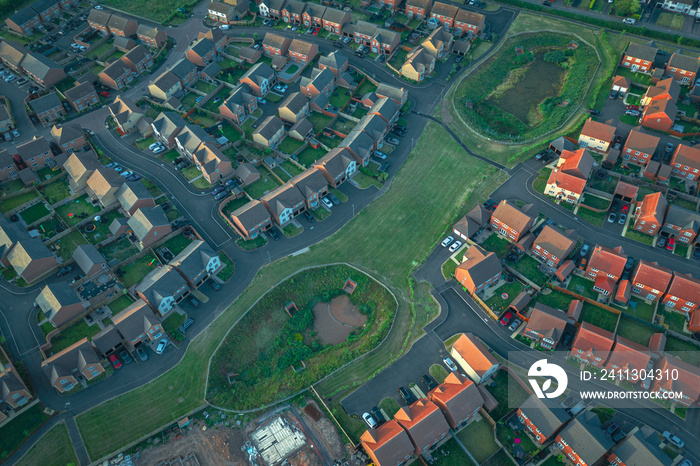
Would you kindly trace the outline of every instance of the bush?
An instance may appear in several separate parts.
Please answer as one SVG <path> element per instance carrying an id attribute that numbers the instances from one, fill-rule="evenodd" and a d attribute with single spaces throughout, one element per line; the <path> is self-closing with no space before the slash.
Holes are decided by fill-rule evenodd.
<path id="1" fill-rule="evenodd" d="M 565 53 L 561 51 L 553 51 L 545 53 L 543 58 L 546 62 L 559 64 L 567 60 Z"/>

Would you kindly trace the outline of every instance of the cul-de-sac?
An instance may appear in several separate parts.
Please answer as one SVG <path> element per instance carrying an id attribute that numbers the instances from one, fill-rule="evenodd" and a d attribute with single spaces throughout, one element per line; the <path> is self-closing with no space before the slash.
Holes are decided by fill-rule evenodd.
<path id="1" fill-rule="evenodd" d="M 687 0 L 0 0 L 0 464 L 27 466 L 511 466 L 698 466 L 700 457 L 700 4 Z"/>

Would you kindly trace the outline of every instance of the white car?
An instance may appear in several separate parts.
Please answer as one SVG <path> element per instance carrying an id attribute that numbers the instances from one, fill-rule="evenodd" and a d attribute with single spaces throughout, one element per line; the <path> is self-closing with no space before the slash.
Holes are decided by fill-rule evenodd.
<path id="1" fill-rule="evenodd" d="M 71 46 L 72 48 L 77 49 L 80 47 L 79 44 L 75 43 L 72 43 Z"/>
<path id="2" fill-rule="evenodd" d="M 367 425 L 371 428 L 375 428 L 377 427 L 377 423 L 376 421 L 370 413 L 365 412 L 362 416 Z"/>
<path id="3" fill-rule="evenodd" d="M 16 130 L 13 130 L 12 133 L 13 138 L 15 138 L 15 139 L 20 137 L 20 132 Z"/>
<path id="4" fill-rule="evenodd" d="M 103 10 L 103 7 L 100 5 L 96 5 L 94 8 L 98 10 Z"/>
<path id="5" fill-rule="evenodd" d="M 442 242 L 441 245 L 444 247 L 446 247 L 451 244 L 454 240 L 455 239 L 451 236 L 447 236 Z"/>
<path id="6" fill-rule="evenodd" d="M 124 169 L 124 168 L 117 165 L 117 166 L 114 167 L 114 170 L 118 173 L 122 172 Z"/>
<path id="7" fill-rule="evenodd" d="M 159 154 L 165 151 L 166 149 L 166 147 L 161 145 L 154 150 L 153 151 L 154 154 Z"/>
<path id="8" fill-rule="evenodd" d="M 451 371 L 456 372 L 458 369 L 454 362 L 448 357 L 448 358 L 443 359 L 443 361 Z"/>
<path id="9" fill-rule="evenodd" d="M 220 30 L 227 30 L 229 29 L 229 25 L 221 25 L 220 28 Z"/>
<path id="10" fill-rule="evenodd" d="M 327 198 L 326 197 L 322 198 L 322 203 L 329 209 L 331 209 L 333 207 L 333 203 Z"/>
<path id="11" fill-rule="evenodd" d="M 157 347 L 156 352 L 158 354 L 162 354 L 164 351 L 168 343 L 168 340 L 166 339 L 162 339 L 159 343 Z"/>
<path id="12" fill-rule="evenodd" d="M 18 78 L 15 75 L 11 74 L 5 78 L 5 82 L 12 82 Z"/>
<path id="13" fill-rule="evenodd" d="M 128 171 L 122 171 L 124 172 L 120 173 L 121 176 L 126 178 L 134 174 L 134 172 L 130 170 L 126 170 Z"/>
<path id="14" fill-rule="evenodd" d="M 266 104 L 267 102 L 264 98 L 258 97 L 257 96 L 257 101 L 261 104 Z"/>
<path id="15" fill-rule="evenodd" d="M 456 251 L 462 246 L 462 242 L 460 241 L 456 241 L 449 247 L 449 251 L 451 252 L 455 252 Z"/>
<path id="16" fill-rule="evenodd" d="M 679 448 L 681 448 L 684 446 L 684 442 L 679 438 L 675 435 L 668 431 L 664 431 L 663 433 L 663 437 L 670 443 Z"/>
<path id="17" fill-rule="evenodd" d="M 632 18 L 626 18 L 621 21 L 626 24 L 633 25 L 636 23 L 636 20 Z"/>
<path id="18" fill-rule="evenodd" d="M 158 147 L 162 145 L 162 143 L 158 142 L 156 142 L 149 145 L 149 150 L 153 151 L 154 150 Z"/>

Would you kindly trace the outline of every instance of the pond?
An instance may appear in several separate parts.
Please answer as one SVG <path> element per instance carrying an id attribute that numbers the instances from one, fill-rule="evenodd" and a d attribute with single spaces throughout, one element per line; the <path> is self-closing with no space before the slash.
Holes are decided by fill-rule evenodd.
<path id="1" fill-rule="evenodd" d="M 538 105 L 546 99 L 552 97 L 559 96 L 562 90 L 567 71 L 556 64 L 543 61 L 544 51 L 535 54 L 535 60 L 529 65 L 511 71 L 506 78 L 490 95 L 485 102 L 495 106 L 513 115 L 527 125 L 531 127 L 541 123 L 542 119 L 537 111 Z"/>

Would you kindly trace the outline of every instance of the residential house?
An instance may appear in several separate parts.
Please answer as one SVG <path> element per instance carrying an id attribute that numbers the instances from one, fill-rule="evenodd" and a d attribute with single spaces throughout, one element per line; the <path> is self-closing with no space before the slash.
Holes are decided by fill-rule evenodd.
<path id="1" fill-rule="evenodd" d="M 17 154 L 22 161 L 33 171 L 37 171 L 53 161 L 53 155 L 49 144 L 43 136 L 34 136 L 34 138 L 17 146 L 16 147 Z"/>
<path id="2" fill-rule="evenodd" d="M 651 359 L 651 355 L 648 347 L 642 345 L 617 335 L 615 338 L 615 345 L 611 353 L 605 366 L 613 378 L 617 378 L 623 380 L 628 383 L 634 384 L 646 378 L 644 374 Z"/>
<path id="3" fill-rule="evenodd" d="M 614 138 L 616 128 L 613 126 L 595 121 L 589 118 L 585 123 L 578 138 L 578 142 L 579 146 L 602 152 L 607 152 Z"/>
<path id="4" fill-rule="evenodd" d="M 278 117 L 273 115 L 266 118 L 252 134 L 253 140 L 255 142 L 271 149 L 276 147 L 284 138 L 286 133 L 283 121 Z"/>
<path id="5" fill-rule="evenodd" d="M 690 9 L 693 8 L 694 2 L 690 0 L 664 0 L 662 7 L 663 9 L 673 11 L 678 13 L 687 14 L 693 14 L 695 11 Z"/>
<path id="6" fill-rule="evenodd" d="M 494 284 L 498 281 L 502 272 L 502 266 L 495 253 L 486 251 L 474 243 L 463 256 L 463 261 L 457 267 L 455 271 L 455 279 L 472 294 L 477 293 Z"/>
<path id="7" fill-rule="evenodd" d="M 375 93 L 378 98 L 389 97 L 401 107 L 407 102 L 408 93 L 405 88 L 401 88 L 387 84 L 380 82 Z"/>
<path id="8" fill-rule="evenodd" d="M 428 52 L 424 47 L 418 47 L 409 53 L 406 60 L 401 68 L 401 75 L 413 81 L 421 82 L 435 70 L 435 57 Z"/>
<path id="9" fill-rule="evenodd" d="M 66 112 L 60 100 L 55 92 L 53 92 L 34 100 L 29 101 L 29 106 L 36 115 L 40 122 L 46 125 L 51 124 L 57 120 L 65 116 Z"/>
<path id="10" fill-rule="evenodd" d="M 191 62 L 184 58 L 175 63 L 175 64 L 170 70 L 181 80 L 184 87 L 191 86 L 199 79 L 199 73 L 197 67 Z"/>
<path id="11" fill-rule="evenodd" d="M 195 240 L 188 245 L 184 250 L 171 260 L 170 265 L 176 269 L 185 279 L 192 288 L 196 289 L 200 286 L 212 275 L 221 268 L 222 263 L 218 254 L 205 242 L 201 240 Z"/>
<path id="12" fill-rule="evenodd" d="M 451 372 L 440 385 L 427 393 L 428 399 L 439 408 L 451 429 L 458 429 L 463 426 L 478 413 L 484 402 L 482 397 L 476 385 L 471 381 L 457 372 Z"/>
<path id="13" fill-rule="evenodd" d="M 672 78 L 668 78 L 657 82 L 654 86 L 649 86 L 640 100 L 640 105 L 646 106 L 657 100 L 671 100 L 675 102 L 678 100 L 680 93 L 680 85 Z"/>
<path id="14" fill-rule="evenodd" d="M 200 67 L 204 67 L 212 61 L 216 56 L 216 50 L 213 42 L 205 38 L 197 40 L 185 53 L 187 59 L 195 65 Z"/>
<path id="15" fill-rule="evenodd" d="M 262 51 L 259 49 L 254 49 L 251 47 L 247 47 L 243 46 L 239 48 L 238 57 L 244 61 L 249 64 L 253 64 L 257 62 L 262 56 Z"/>
<path id="16" fill-rule="evenodd" d="M 649 42 L 646 44 L 639 44 L 632 42 L 630 42 L 621 59 L 620 65 L 635 72 L 650 73 L 653 66 L 658 49 L 654 42 Z"/>
<path id="17" fill-rule="evenodd" d="M 259 9 L 259 13 L 263 16 L 275 19 L 279 19 L 283 16 L 281 11 L 285 4 L 287 0 L 264 0 L 258 5 Z"/>
<path id="18" fill-rule="evenodd" d="M 110 33 L 114 35 L 114 36 L 129 37 L 135 34 L 137 30 L 138 24 L 135 20 L 126 18 L 116 15 L 112 14 L 107 23 Z"/>
<path id="19" fill-rule="evenodd" d="M 237 13 L 234 5 L 216 1 L 212 1 L 208 7 L 208 15 L 211 20 L 225 24 L 228 24 L 233 21 L 237 20 Z"/>
<path id="20" fill-rule="evenodd" d="M 155 207 L 156 205 L 153 196 L 143 183 L 139 182 L 124 182 L 116 192 L 116 197 L 121 207 L 129 218 L 138 210 L 142 208 Z"/>
<path id="21" fill-rule="evenodd" d="M 465 35 L 476 37 L 485 29 L 485 19 L 484 15 L 463 9 L 459 9 L 455 18 L 454 25 L 454 32 L 460 36 Z"/>
<path id="22" fill-rule="evenodd" d="M 111 114 L 117 124 L 119 129 L 124 133 L 128 133 L 137 129 L 137 124 L 145 115 L 143 111 L 131 100 L 122 96 L 117 96 L 114 102 L 108 106 Z"/>
<path id="23" fill-rule="evenodd" d="M 202 173 L 205 179 L 212 184 L 220 182 L 233 174 L 233 167 L 228 157 L 221 152 L 215 145 L 208 142 L 203 142 L 195 152 L 193 158 L 195 164 Z"/>
<path id="24" fill-rule="evenodd" d="M 305 96 L 311 99 L 321 94 L 329 98 L 335 87 L 335 76 L 329 69 L 320 70 L 315 67 L 312 71 L 312 77 L 310 78 L 302 76 L 300 83 L 300 92 Z"/>
<path id="25" fill-rule="evenodd" d="M 353 24 L 349 24 L 344 32 L 353 37 L 356 43 L 360 43 L 364 45 L 368 45 L 374 36 L 376 31 L 379 28 L 376 24 L 361 20 L 359 20 Z"/>
<path id="26" fill-rule="evenodd" d="M 219 112 L 222 117 L 231 119 L 238 124 L 242 124 L 246 117 L 254 112 L 258 107 L 256 98 L 252 94 L 249 87 L 244 84 L 239 84 L 230 95 L 219 107 Z"/>
<path id="27" fill-rule="evenodd" d="M 255 166 L 247 162 L 242 162 L 236 170 L 236 176 L 240 181 L 243 187 L 247 186 L 260 179 L 260 173 Z"/>
<path id="28" fill-rule="evenodd" d="M 99 358 L 86 336 L 76 343 L 46 359 L 41 363 L 41 367 L 52 385 L 59 393 L 67 393 L 79 384 L 78 378 L 82 377 L 88 382 L 100 376 L 105 370 L 101 363 Z"/>
<path id="29" fill-rule="evenodd" d="M 457 15 L 459 11 L 458 7 L 451 4 L 440 2 L 435 2 L 432 7 L 430 14 L 430 18 L 434 18 L 447 28 L 451 30 L 454 26 L 454 22 Z"/>
<path id="30" fill-rule="evenodd" d="M 8 40 L 3 40 L 0 44 L 0 59 L 4 65 L 12 69 L 16 73 L 21 74 L 23 71 L 21 64 L 24 59 L 30 52 L 25 47 L 14 41 Z"/>
<path id="31" fill-rule="evenodd" d="M 428 53 L 437 59 L 441 59 L 446 57 L 450 54 L 454 39 L 454 36 L 443 27 L 439 27 L 434 30 L 421 44 Z"/>
<path id="32" fill-rule="evenodd" d="M 68 102 L 76 111 L 80 112 L 93 106 L 99 103 L 99 99 L 93 85 L 88 82 L 83 82 L 68 90 L 64 94 Z"/>
<path id="33" fill-rule="evenodd" d="M 77 194 L 85 190 L 87 185 L 87 181 L 97 168 L 103 167 L 92 150 L 83 152 L 71 154 L 62 167 L 68 175 L 69 186 L 72 192 Z"/>
<path id="34" fill-rule="evenodd" d="M 666 354 L 655 364 L 655 373 L 661 374 L 661 378 L 654 379 L 651 390 L 662 393 L 682 393 L 682 397 L 674 398 L 675 403 L 682 406 L 690 407 L 696 404 L 700 396 L 700 368 L 690 364 L 670 355 Z"/>
<path id="35" fill-rule="evenodd" d="M 265 63 L 257 63 L 240 78 L 239 82 L 247 85 L 255 97 L 263 97 L 268 92 L 275 81 L 275 72 L 270 66 Z"/>
<path id="36" fill-rule="evenodd" d="M 558 310 L 538 302 L 535 304 L 523 334 L 536 342 L 545 349 L 555 349 L 564 333 L 567 325 L 570 321 L 567 315 L 564 311 Z"/>
<path id="37" fill-rule="evenodd" d="M 13 119 L 8 110 L 7 106 L 3 104 L 0 104 L 0 132 L 5 132 L 13 128 Z"/>
<path id="38" fill-rule="evenodd" d="M 323 17 L 323 28 L 328 31 L 340 35 L 345 25 L 350 23 L 352 19 L 350 12 L 330 7 L 326 7 Z"/>
<path id="39" fill-rule="evenodd" d="M 30 52 L 25 57 L 21 64 L 24 73 L 41 86 L 46 88 L 51 86 L 66 78 L 66 74 L 63 68 L 49 58 L 43 55 Z"/>
<path id="40" fill-rule="evenodd" d="M 120 59 L 135 73 L 142 74 L 151 68 L 154 64 L 153 58 L 149 50 L 144 45 L 137 45 Z"/>
<path id="41" fill-rule="evenodd" d="M 565 258 L 569 256 L 577 244 L 578 238 L 578 234 L 573 230 L 568 230 L 564 232 L 547 225 L 537 237 L 533 243 L 531 251 L 538 257 L 545 261 L 549 266 L 558 267 Z"/>
<path id="42" fill-rule="evenodd" d="M 432 6 L 432 0 L 407 0 L 405 6 L 405 14 L 410 18 L 414 18 L 421 20 L 426 19 L 429 13 Z"/>
<path id="43" fill-rule="evenodd" d="M 172 267 L 168 265 L 153 270 L 136 286 L 135 291 L 136 295 L 150 305 L 151 307 L 160 317 L 164 317 L 190 292 L 186 280 Z"/>
<path id="44" fill-rule="evenodd" d="M 101 72 L 99 73 L 99 77 L 102 84 L 115 90 L 120 90 L 134 81 L 134 73 L 129 66 L 123 60 L 116 60 Z"/>
<path id="45" fill-rule="evenodd" d="M 476 336 L 470 333 L 462 333 L 457 340 L 453 343 L 450 353 L 454 359 L 465 372 L 468 377 L 477 384 L 483 383 L 496 373 L 499 366 L 498 362 Z"/>
<path id="46" fill-rule="evenodd" d="M 7 152 L 7 150 L 2 149 L 4 150 L 0 150 L 0 183 L 8 180 L 17 178 L 17 166 L 16 168 L 14 157 Z"/>
<path id="47" fill-rule="evenodd" d="M 570 203 L 576 203 L 580 198 L 592 171 L 594 160 L 587 149 L 583 148 L 575 151 L 562 150 L 556 166 L 551 172 L 546 184 L 545 193 L 559 199 L 563 199 Z"/>
<path id="48" fill-rule="evenodd" d="M 655 100 L 645 107 L 640 124 L 644 127 L 650 128 L 667 133 L 673 127 L 675 119 L 678 113 L 678 108 L 674 102 L 670 100 Z"/>
<path id="49" fill-rule="evenodd" d="M 84 313 L 85 307 L 77 293 L 64 282 L 60 283 L 54 283 L 44 286 L 42 290 L 35 299 L 36 304 L 57 329 L 73 321 Z"/>
<path id="50" fill-rule="evenodd" d="M 61 9 L 57 1 L 53 0 L 34 0 L 30 6 L 34 10 L 38 13 L 42 21 L 48 22 L 54 19 L 59 19 Z"/>
<path id="51" fill-rule="evenodd" d="M 470 238 L 490 221 L 491 213 L 480 204 L 478 204 L 460 220 L 454 225 L 452 232 L 459 238 L 464 241 Z"/>
<path id="52" fill-rule="evenodd" d="M 305 196 L 290 182 L 278 187 L 261 197 L 261 201 L 266 208 L 270 211 L 273 221 L 281 227 L 285 226 L 291 220 L 305 209 Z"/>
<path id="53" fill-rule="evenodd" d="M 630 163 L 643 167 L 652 159 L 658 147 L 660 141 L 659 137 L 641 132 L 632 128 L 628 136 L 622 151 L 623 158 Z"/>
<path id="54" fill-rule="evenodd" d="M 614 92 L 618 92 L 622 98 L 625 96 L 631 86 L 631 79 L 629 78 L 618 75 L 614 77 L 611 89 Z"/>
<path id="55" fill-rule="evenodd" d="M 384 118 L 376 114 L 371 115 L 367 113 L 353 129 L 353 131 L 359 132 L 363 132 L 370 136 L 375 141 L 372 149 L 378 149 L 383 143 L 383 139 L 388 134 L 389 126 Z"/>
<path id="56" fill-rule="evenodd" d="M 129 225 L 139 242 L 137 246 L 142 250 L 154 243 L 165 237 L 172 232 L 172 228 L 163 210 L 160 206 L 142 208 L 135 211 L 128 221 Z"/>
<path id="57" fill-rule="evenodd" d="M 679 51 L 672 54 L 670 59 L 666 67 L 666 73 L 674 78 L 680 85 L 691 85 L 695 83 L 696 78 L 700 64 L 699 58 L 686 55 L 684 55 Z"/>
<path id="58" fill-rule="evenodd" d="M 175 138 L 187 125 L 186 123 L 178 113 L 170 111 L 164 111 L 166 112 L 161 112 L 152 124 L 153 133 L 155 138 L 162 143 L 168 148 L 173 148 L 175 145 Z"/>
<path id="59" fill-rule="evenodd" d="M 651 262 L 641 259 L 631 279 L 632 285 L 632 292 L 646 300 L 656 301 L 663 297 L 672 279 L 673 271 L 661 266 L 655 262 Z"/>
<path id="60" fill-rule="evenodd" d="M 292 125 L 289 129 L 288 134 L 291 138 L 301 141 L 305 141 L 309 137 L 313 137 L 314 134 L 313 125 L 308 119 L 304 118 Z"/>
<path id="61" fill-rule="evenodd" d="M 692 244 L 696 243 L 700 229 L 700 214 L 671 203 L 668 208 L 665 218 L 665 222 L 662 231 L 672 237 L 675 237 L 679 243 Z"/>
<path id="62" fill-rule="evenodd" d="M 302 24 L 302 15 L 304 12 L 307 5 L 306 2 L 295 0 L 287 0 L 285 4 L 281 9 L 281 14 L 282 20 L 286 23 L 300 25 Z"/>
<path id="63" fill-rule="evenodd" d="M 401 40 L 401 35 L 398 31 L 393 31 L 382 28 L 377 28 L 370 42 L 371 53 L 382 53 L 388 55 L 392 54 L 400 44 Z"/>
<path id="64" fill-rule="evenodd" d="M 41 19 L 39 14 L 29 6 L 26 6 L 13 14 L 5 20 L 5 23 L 10 30 L 23 35 L 28 35 L 35 31 L 41 23 Z"/>
<path id="65" fill-rule="evenodd" d="M 0 422 L 4 421 L 11 410 L 18 410 L 33 398 L 4 349 L 0 347 Z"/>
<path id="66" fill-rule="evenodd" d="M 678 178 L 685 179 L 692 181 L 697 181 L 700 177 L 700 147 L 695 146 L 691 147 L 679 143 L 674 152 L 670 165 L 672 169 L 673 176 Z"/>
<path id="67" fill-rule="evenodd" d="M 295 123 L 309 115 L 309 101 L 305 96 L 298 92 L 293 92 L 279 105 L 278 110 L 279 118 L 284 121 L 290 123 Z"/>
<path id="68" fill-rule="evenodd" d="M 323 17 L 327 8 L 326 6 L 314 4 L 308 4 L 302 15 L 302 21 L 304 26 L 316 28 L 319 27 L 323 27 Z"/>
<path id="69" fill-rule="evenodd" d="M 139 344 L 148 344 L 152 342 L 157 342 L 164 336 L 164 329 L 161 322 L 155 315 L 147 303 L 143 300 L 139 299 L 117 314 L 112 317 L 113 324 L 125 343 L 125 347 L 132 353 Z"/>
<path id="70" fill-rule="evenodd" d="M 566 424 L 571 418 L 564 409 L 557 405 L 547 406 L 544 400 L 538 398 L 534 395 L 532 395 L 524 401 L 517 410 L 517 415 L 520 420 L 525 426 L 530 434 L 540 445 L 544 445 L 548 440 L 553 438 Z"/>
<path id="71" fill-rule="evenodd" d="M 304 66 L 309 63 L 315 58 L 318 53 L 318 45 L 296 39 L 293 39 L 288 49 L 289 59 Z"/>
<path id="72" fill-rule="evenodd" d="M 396 420 L 392 419 L 374 429 L 370 428 L 361 435 L 361 444 L 364 450 L 374 463 L 379 466 L 388 465 L 401 465 L 405 463 L 414 456 L 415 449 L 408 434 Z"/>
<path id="73" fill-rule="evenodd" d="M 419 455 L 431 449 L 447 436 L 450 430 L 450 427 L 438 406 L 428 399 L 419 399 L 410 405 L 400 408 L 398 412 L 394 415 L 394 419 L 405 429 L 415 447 L 416 454 Z"/>
<path id="74" fill-rule="evenodd" d="M 263 49 L 266 56 L 286 56 L 293 39 L 286 37 L 280 35 L 268 32 L 265 35 L 262 42 Z"/>
<path id="75" fill-rule="evenodd" d="M 130 37 L 115 36 L 112 45 L 119 51 L 126 53 L 133 49 L 137 44 L 135 40 Z"/>
<path id="76" fill-rule="evenodd" d="M 634 229 L 639 232 L 653 236 L 657 233 L 664 223 L 665 214 L 667 209 L 667 202 L 665 196 L 660 192 L 655 192 L 645 196 L 640 206 L 637 207 Z"/>
<path id="77" fill-rule="evenodd" d="M 72 256 L 76 263 L 87 277 L 91 277 L 107 269 L 108 268 L 107 261 L 93 244 L 84 244 L 77 247 Z"/>
<path id="78" fill-rule="evenodd" d="M 610 438 L 605 436 L 603 429 L 599 426 L 584 425 L 577 417 L 561 430 L 561 432 L 556 436 L 555 441 L 562 452 L 566 456 L 575 464 L 590 466 L 597 466 L 605 462 L 607 454 L 615 444 Z"/>
<path id="79" fill-rule="evenodd" d="M 695 313 L 700 307 L 700 281 L 689 274 L 683 274 L 678 272 L 674 272 L 671 283 L 662 300 L 662 304 L 668 307 L 687 314 L 691 312 Z"/>
<path id="80" fill-rule="evenodd" d="M 99 201 L 103 208 L 108 208 L 114 206 L 118 201 L 116 197 L 116 193 L 125 182 L 125 178 L 123 177 L 112 168 L 98 167 L 88 179 L 86 186 L 86 192 L 92 200 Z"/>
<path id="81" fill-rule="evenodd" d="M 158 76 L 156 80 L 151 82 L 148 86 L 148 89 L 151 96 L 162 101 L 167 101 L 177 93 L 183 89 L 181 80 L 172 71 L 168 70 Z"/>
<path id="82" fill-rule="evenodd" d="M 539 214 L 533 205 L 526 205 L 521 208 L 519 208 L 507 200 L 503 200 L 498 205 L 491 217 L 491 228 L 503 236 L 515 242 L 517 242 L 527 233 L 533 225 Z"/>
<path id="83" fill-rule="evenodd" d="M 136 33 L 140 42 L 150 48 L 158 49 L 164 45 L 167 41 L 167 35 L 165 31 L 157 27 L 153 27 L 143 24 L 139 24 Z"/>
<path id="84" fill-rule="evenodd" d="M 108 23 L 111 17 L 111 14 L 104 10 L 92 9 L 89 14 L 87 20 L 90 27 L 94 30 L 102 32 L 105 35 L 110 33 Z"/>
<path id="85" fill-rule="evenodd" d="M 337 77 L 341 75 L 347 71 L 349 61 L 347 57 L 342 52 L 338 51 L 334 51 L 329 54 L 324 54 L 319 58 L 318 66 L 320 70 L 329 69 Z"/>
<path id="86" fill-rule="evenodd" d="M 596 245 L 592 253 L 586 269 L 586 275 L 596 281 L 592 289 L 607 296 L 613 292 L 615 285 L 621 276 L 627 260 L 627 256 L 624 252 L 621 246 L 611 249 L 600 245 Z"/>
<path id="87" fill-rule="evenodd" d="M 337 146 L 340 148 L 346 148 L 355 158 L 358 163 L 362 166 L 367 166 L 374 149 L 376 146 L 376 141 L 364 131 L 359 130 L 355 132 L 354 128 L 343 141 Z"/>
<path id="88" fill-rule="evenodd" d="M 28 283 L 32 283 L 51 272 L 58 264 L 55 257 L 41 240 L 36 238 L 27 240 L 18 240 L 10 250 L 6 252 L 3 262 L 6 266 L 12 266 L 16 273 Z"/>
<path id="89" fill-rule="evenodd" d="M 618 466 L 632 466 L 636 465 L 655 466 L 670 466 L 674 462 L 664 451 L 659 448 L 658 443 L 652 439 L 651 442 L 646 440 L 641 429 L 628 436 L 608 455 L 607 459 L 609 463 Z"/>
<path id="90" fill-rule="evenodd" d="M 314 163 L 314 167 L 323 174 L 330 185 L 337 188 L 342 183 L 353 175 L 357 169 L 357 162 L 348 149 L 336 147 Z"/>
<path id="91" fill-rule="evenodd" d="M 270 228 L 272 222 L 270 213 L 263 203 L 257 200 L 253 200 L 235 211 L 231 215 L 231 221 L 237 233 L 245 240 L 250 240 L 256 238 L 262 232 Z"/>
<path id="92" fill-rule="evenodd" d="M 583 322 L 580 327 L 575 339 L 574 338 L 569 356 L 597 368 L 602 368 L 607 360 L 614 343 L 613 333 L 602 329 L 587 322 Z"/>

